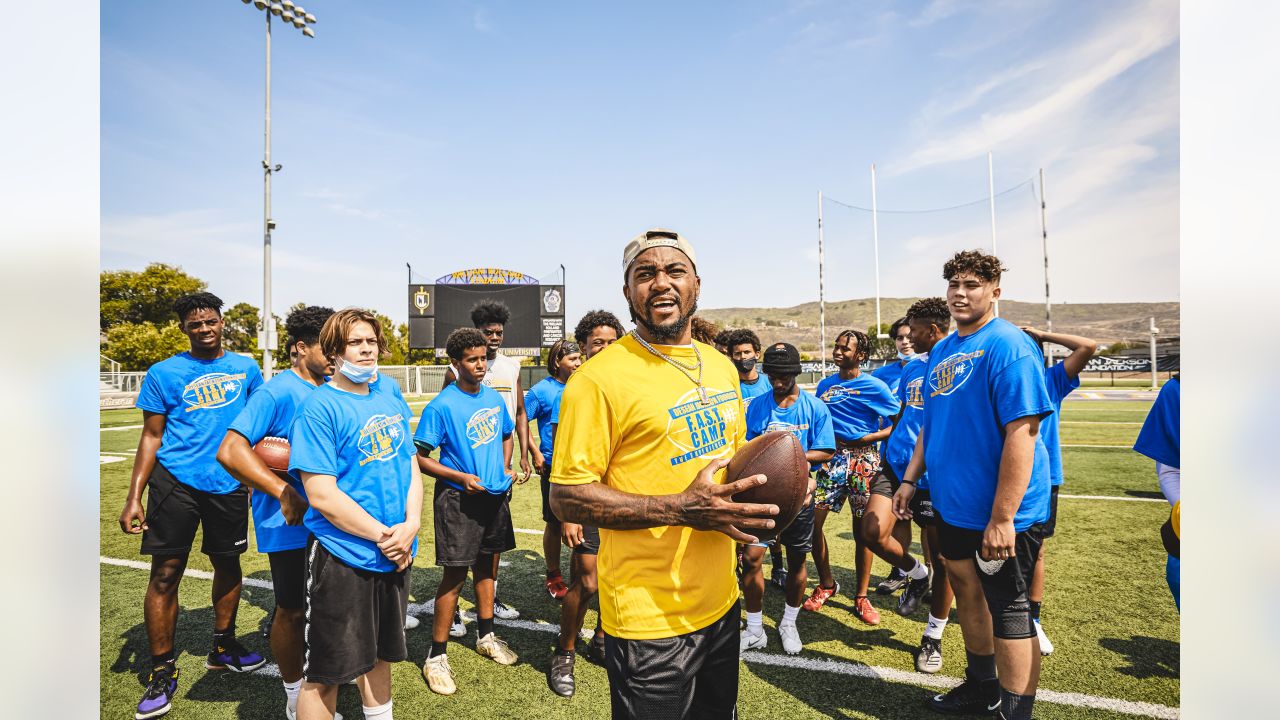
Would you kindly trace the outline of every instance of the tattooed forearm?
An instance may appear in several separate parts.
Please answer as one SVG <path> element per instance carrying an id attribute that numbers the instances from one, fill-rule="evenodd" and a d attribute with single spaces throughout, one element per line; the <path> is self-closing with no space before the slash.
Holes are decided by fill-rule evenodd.
<path id="1" fill-rule="evenodd" d="M 590 483 L 582 485 L 551 485 L 550 504 L 557 517 L 563 521 L 616 530 L 640 529 L 661 526 L 682 524 L 682 514 L 680 510 L 683 504 L 680 495 L 649 496 L 626 493 L 598 483 Z"/>

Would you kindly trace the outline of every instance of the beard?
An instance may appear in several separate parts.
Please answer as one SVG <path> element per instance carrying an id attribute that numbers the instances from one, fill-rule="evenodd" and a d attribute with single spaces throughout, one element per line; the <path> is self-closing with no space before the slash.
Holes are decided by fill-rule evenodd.
<path id="1" fill-rule="evenodd" d="M 687 328 L 697 308 L 697 302 L 696 297 L 687 309 L 682 306 L 678 317 L 664 325 L 658 324 L 652 317 L 652 311 L 646 303 L 643 314 L 637 313 L 633 306 L 629 306 L 630 315 L 633 322 L 644 327 L 657 342 L 664 344 L 679 337 Z"/>

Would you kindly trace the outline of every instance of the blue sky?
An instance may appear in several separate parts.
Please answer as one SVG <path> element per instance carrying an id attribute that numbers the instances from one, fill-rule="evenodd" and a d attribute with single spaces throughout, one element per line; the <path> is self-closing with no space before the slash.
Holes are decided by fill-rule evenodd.
<path id="1" fill-rule="evenodd" d="M 349 2 L 311 0 L 317 38 L 274 23 L 272 92 L 273 160 L 286 166 L 273 180 L 274 309 L 279 314 L 296 302 L 373 307 L 401 321 L 406 317 L 406 261 L 422 281 L 468 267 L 499 266 L 549 278 L 567 266 L 569 319 L 595 306 L 622 313 L 620 255 L 626 240 L 650 226 L 672 227 L 689 236 L 699 252 L 703 307 L 786 306 L 817 299 L 816 192 L 847 204 L 870 207 L 873 162 L 881 210 L 938 208 L 986 198 L 988 149 L 994 159 L 997 200 L 996 241 L 1007 266 L 1005 298 L 1041 301 L 1043 285 L 1038 199 L 1026 181 L 1045 168 L 1054 302 L 1157 301 L 1178 299 L 1178 6 L 1169 2 L 661 2 L 631 3 Z M 261 304 L 263 13 L 233 0 L 195 4 L 104 3 L 101 10 L 102 268 L 139 268 L 155 260 L 183 266 L 227 301 Z M 937 214 L 879 214 L 881 294 L 898 297 L 942 293 L 941 265 L 952 250 L 991 245 L 990 209 L 980 204 Z M 824 207 L 828 300 L 874 294 L 871 216 L 829 201 Z"/>

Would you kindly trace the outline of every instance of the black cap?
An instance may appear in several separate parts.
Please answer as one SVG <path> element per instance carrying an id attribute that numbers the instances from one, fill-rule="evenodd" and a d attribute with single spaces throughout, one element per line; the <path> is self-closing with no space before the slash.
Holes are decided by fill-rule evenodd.
<path id="1" fill-rule="evenodd" d="M 763 372 L 768 375 L 797 375 L 801 373 L 800 354 L 796 347 L 787 343 L 777 343 L 765 349 L 763 356 Z"/>

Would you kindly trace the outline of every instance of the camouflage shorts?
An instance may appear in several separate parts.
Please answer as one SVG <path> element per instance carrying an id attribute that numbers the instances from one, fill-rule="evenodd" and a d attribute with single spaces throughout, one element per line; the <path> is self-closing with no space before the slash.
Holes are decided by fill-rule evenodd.
<path id="1" fill-rule="evenodd" d="M 833 512 L 840 512 L 846 500 L 851 499 L 855 517 L 861 517 L 869 499 L 871 485 L 880 469 L 881 457 L 875 446 L 853 450 L 842 450 L 837 452 L 830 461 L 823 464 L 818 471 L 814 498 L 815 506 L 827 509 Z"/>

